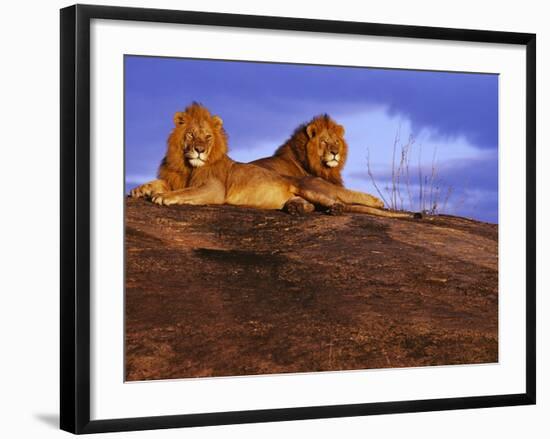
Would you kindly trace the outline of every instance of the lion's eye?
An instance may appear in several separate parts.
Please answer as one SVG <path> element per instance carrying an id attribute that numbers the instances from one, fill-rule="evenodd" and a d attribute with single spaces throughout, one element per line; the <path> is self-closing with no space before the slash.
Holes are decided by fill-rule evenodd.
<path id="1" fill-rule="evenodd" d="M 211 140 L 212 139 L 212 135 L 211 134 L 207 134 L 206 136 L 206 140 Z"/>

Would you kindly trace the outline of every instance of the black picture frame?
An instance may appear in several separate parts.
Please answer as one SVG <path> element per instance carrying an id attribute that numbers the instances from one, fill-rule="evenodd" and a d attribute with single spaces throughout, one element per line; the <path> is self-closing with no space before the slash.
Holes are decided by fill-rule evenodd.
<path id="1" fill-rule="evenodd" d="M 75 5 L 60 10 L 61 88 L 61 213 L 60 364 L 60 427 L 75 434 L 276 421 L 459 409 L 536 404 L 535 263 L 536 251 L 535 242 L 536 190 L 535 186 L 536 132 L 536 34 L 352 22 L 167 10 L 101 6 Z M 526 267 L 527 271 L 526 298 L 526 392 L 515 394 L 341 405 L 144 417 L 123 419 L 90 420 L 90 145 L 90 23 L 91 19 L 124 20 L 312 32 L 495 43 L 522 45 L 526 47 L 526 144 L 527 152 Z"/>

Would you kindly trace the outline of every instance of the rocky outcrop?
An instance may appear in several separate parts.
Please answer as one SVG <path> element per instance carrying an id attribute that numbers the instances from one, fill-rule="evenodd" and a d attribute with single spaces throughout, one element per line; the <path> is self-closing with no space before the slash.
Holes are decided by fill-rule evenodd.
<path id="1" fill-rule="evenodd" d="M 143 200 L 127 199 L 126 216 L 126 379 L 135 380 L 438 365 L 498 362 L 498 255 L 497 226 L 457 217 L 441 216 L 426 220 L 398 220 L 359 214 L 332 216 L 320 213 L 296 217 L 277 211 L 266 211 L 226 206 L 184 206 L 160 207 Z"/>

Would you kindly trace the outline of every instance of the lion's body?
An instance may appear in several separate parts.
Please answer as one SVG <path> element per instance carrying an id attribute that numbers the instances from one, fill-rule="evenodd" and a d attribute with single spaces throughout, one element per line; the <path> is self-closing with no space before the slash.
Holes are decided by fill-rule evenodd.
<path id="1" fill-rule="evenodd" d="M 201 193 L 194 191 L 180 192 L 177 198 L 184 204 L 226 204 L 267 209 L 282 209 L 288 200 L 293 197 L 296 190 L 291 183 L 262 168 L 253 165 L 236 162 L 225 156 L 213 164 L 196 169 L 185 179 L 175 173 L 164 170 L 160 174 L 167 178 L 154 181 L 163 183 L 159 192 L 167 193 L 184 189 L 197 188 L 209 189 Z M 165 183 L 171 180 L 171 184 Z"/>

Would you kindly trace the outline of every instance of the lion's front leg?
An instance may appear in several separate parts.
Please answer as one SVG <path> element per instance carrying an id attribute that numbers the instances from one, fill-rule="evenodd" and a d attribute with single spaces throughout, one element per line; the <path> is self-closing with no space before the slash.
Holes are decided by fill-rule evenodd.
<path id="1" fill-rule="evenodd" d="M 160 205 L 178 205 L 185 204 L 196 205 L 219 204 L 223 204 L 225 200 L 225 189 L 221 182 L 213 182 L 205 185 L 197 187 L 192 187 L 174 191 L 160 193 L 152 197 L 153 202 Z"/>
<path id="2" fill-rule="evenodd" d="M 139 186 L 131 190 L 129 195 L 133 198 L 147 198 L 152 197 L 160 193 L 169 191 L 169 187 L 165 180 L 157 179 Z"/>
<path id="3" fill-rule="evenodd" d="M 338 199 L 331 189 L 336 186 L 321 179 L 316 177 L 308 177 L 300 179 L 297 183 L 298 191 L 297 195 L 316 205 L 326 208 L 330 208 L 334 205 L 338 203 Z"/>
<path id="4" fill-rule="evenodd" d="M 380 199 L 367 193 L 351 190 L 331 183 L 316 177 L 311 178 L 302 179 L 301 186 L 310 190 L 324 195 L 337 202 L 349 205 L 355 204 L 378 208 L 384 208 L 384 203 Z"/>
<path id="5" fill-rule="evenodd" d="M 385 207 L 383 201 L 376 197 L 367 193 L 355 191 L 344 188 L 339 188 L 337 195 L 338 199 L 342 202 L 346 204 L 356 204 L 370 207 L 379 208 Z"/>

